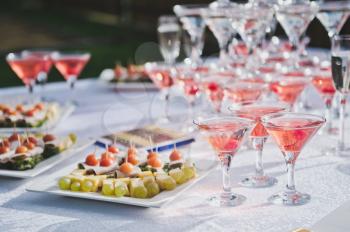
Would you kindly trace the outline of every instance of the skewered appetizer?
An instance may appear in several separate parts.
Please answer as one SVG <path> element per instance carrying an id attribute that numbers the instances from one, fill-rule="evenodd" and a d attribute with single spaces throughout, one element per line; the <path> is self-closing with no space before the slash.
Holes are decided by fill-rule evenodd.
<path id="1" fill-rule="evenodd" d="M 158 153 L 151 151 L 142 157 L 134 147 L 130 147 L 127 151 L 122 152 L 114 147 L 110 147 L 98 158 L 95 153 L 89 154 L 84 162 L 78 164 L 78 168 L 68 175 L 59 179 L 58 185 L 61 190 L 65 190 L 87 192 L 96 192 L 106 196 L 123 197 L 123 196 L 137 198 L 151 198 L 163 191 L 169 191 L 175 189 L 177 185 L 180 185 L 196 177 L 196 170 L 193 162 L 189 159 L 184 161 L 179 151 L 174 149 L 169 156 L 169 162 L 163 162 L 160 158 Z"/>
<path id="2" fill-rule="evenodd" d="M 42 161 L 60 153 L 69 148 L 76 142 L 76 137 L 73 133 L 65 137 L 58 138 L 53 135 L 49 134 L 21 135 L 17 133 L 13 133 L 10 137 L 4 137 L 0 139 L 0 169 L 16 170 L 21 171 L 25 170 L 32 169 L 39 163 Z"/>
<path id="3" fill-rule="evenodd" d="M 60 108 L 59 104 L 55 103 L 45 103 L 41 102 L 34 104 L 19 104 L 15 106 L 15 107 L 3 104 L 0 104 L 0 128 L 10 128 L 14 127 L 23 128 L 37 128 L 42 126 L 48 121 L 57 118 L 60 113 Z"/>
<path id="4" fill-rule="evenodd" d="M 143 65 L 138 65 L 130 64 L 126 67 L 121 66 L 123 65 L 117 64 L 114 69 L 114 78 L 110 81 L 113 82 L 151 82 L 151 81 L 148 76 L 145 72 L 144 67 Z"/>

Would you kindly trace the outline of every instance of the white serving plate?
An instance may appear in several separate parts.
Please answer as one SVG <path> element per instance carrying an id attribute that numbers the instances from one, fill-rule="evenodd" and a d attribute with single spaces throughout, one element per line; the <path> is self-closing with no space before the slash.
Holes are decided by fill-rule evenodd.
<path id="1" fill-rule="evenodd" d="M 76 167 L 76 164 L 67 167 L 59 170 L 49 176 L 46 176 L 37 180 L 36 183 L 26 188 L 27 191 L 36 192 L 40 192 L 57 195 L 64 196 L 86 199 L 131 205 L 143 207 L 154 207 L 158 208 L 169 202 L 173 200 L 181 194 L 186 190 L 198 182 L 206 176 L 213 170 L 217 167 L 217 162 L 208 160 L 193 160 L 197 168 L 197 172 L 198 176 L 196 178 L 176 187 L 173 191 L 164 191 L 152 198 L 148 199 L 140 199 L 128 197 L 121 197 L 119 198 L 111 196 L 105 196 L 100 193 L 92 193 L 76 192 L 60 190 L 57 185 L 59 178 L 68 174 Z"/>
<path id="2" fill-rule="evenodd" d="M 66 119 L 74 112 L 75 108 L 76 107 L 72 104 L 67 104 L 63 105 L 60 105 L 60 114 L 55 118 L 44 123 L 41 127 L 35 128 L 16 128 L 16 132 L 19 133 L 27 133 L 25 132 L 32 133 L 37 133 L 49 130 L 53 130 L 60 122 L 65 120 Z M 7 134 L 12 133 L 14 132 L 14 128 L 0 128 L 0 134 Z"/>
<path id="3" fill-rule="evenodd" d="M 34 177 L 47 170 L 53 167 L 57 164 L 69 158 L 73 155 L 82 150 L 93 144 L 96 141 L 89 139 L 87 139 L 80 141 L 78 137 L 77 143 L 74 145 L 69 149 L 61 153 L 44 160 L 37 165 L 32 169 L 27 170 L 23 171 L 10 170 L 0 169 L 0 176 L 4 176 L 18 178 L 29 178 Z"/>
<path id="4" fill-rule="evenodd" d="M 107 69 L 103 70 L 99 78 L 99 81 L 103 84 L 107 86 L 109 88 L 118 91 L 155 91 L 160 90 L 151 82 L 118 82 L 112 82 L 110 81 L 114 79 L 114 71 L 111 69 Z"/>
<path id="5" fill-rule="evenodd" d="M 146 82 L 131 82 L 129 83 L 110 83 L 114 89 L 114 90 L 119 91 L 156 91 L 160 90 L 152 83 Z"/>

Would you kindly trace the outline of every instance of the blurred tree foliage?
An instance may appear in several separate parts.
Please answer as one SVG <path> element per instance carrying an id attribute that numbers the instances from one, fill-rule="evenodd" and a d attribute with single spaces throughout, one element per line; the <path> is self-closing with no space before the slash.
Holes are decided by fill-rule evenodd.
<path id="1" fill-rule="evenodd" d="M 156 26 L 158 17 L 163 14 L 172 14 L 172 5 L 189 3 L 188 0 L 61 0 L 2 0 L 0 11 L 0 26 L 1 30 L 0 43 L 0 63 L 1 87 L 17 85 L 21 85 L 20 81 L 10 69 L 5 61 L 5 57 L 8 52 L 31 48 L 49 48 L 61 50 L 85 50 L 92 53 L 92 58 L 81 77 L 97 77 L 102 69 L 113 67 L 116 62 L 124 64 L 135 61 L 135 54 L 140 46 L 145 46 L 157 42 Z M 318 21 L 314 19 L 306 34 L 311 37 L 311 46 L 324 47 L 329 47 L 329 41 L 326 32 Z M 207 29 L 204 55 L 213 54 L 218 52 L 217 42 L 211 33 Z M 49 77 L 50 81 L 57 81 L 63 78 L 53 69 Z M 151 57 L 160 57 L 160 53 L 153 48 Z M 200 0 L 191 0 L 191 3 L 208 3 L 212 1 Z M 350 33 L 350 27 L 349 22 L 344 28 L 344 33 Z M 279 26 L 277 30 L 278 35 L 286 35 Z M 137 59 L 139 63 L 144 59 Z"/>

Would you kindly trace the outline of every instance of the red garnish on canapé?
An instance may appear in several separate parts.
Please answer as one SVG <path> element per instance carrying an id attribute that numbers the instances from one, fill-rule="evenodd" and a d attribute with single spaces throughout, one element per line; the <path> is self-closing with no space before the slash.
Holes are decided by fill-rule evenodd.
<path id="1" fill-rule="evenodd" d="M 128 174 L 132 172 L 134 167 L 131 163 L 127 162 L 126 162 L 121 165 L 119 170 L 123 173 Z"/>
<path id="2" fill-rule="evenodd" d="M 136 155 L 131 155 L 127 157 L 129 163 L 134 164 L 132 165 L 136 165 L 140 162 L 139 161 Z"/>
<path id="3" fill-rule="evenodd" d="M 56 139 L 54 135 L 50 134 L 46 134 L 43 138 L 43 140 L 45 143 L 48 142 L 54 141 Z"/>
<path id="4" fill-rule="evenodd" d="M 162 167 L 162 163 L 160 159 L 156 157 L 155 157 L 148 159 L 147 162 L 149 165 L 155 168 L 158 168 Z"/>
<path id="5" fill-rule="evenodd" d="M 34 149 L 36 145 L 35 144 L 30 142 L 31 141 L 25 140 L 23 144 L 24 146 L 28 148 L 28 150 L 33 150 Z"/>
<path id="6" fill-rule="evenodd" d="M 170 155 L 169 159 L 172 161 L 182 160 L 181 159 L 182 157 L 180 153 L 177 149 L 174 149 Z"/>
<path id="7" fill-rule="evenodd" d="M 147 159 L 156 158 L 158 158 L 158 154 L 156 152 L 152 151 L 150 151 L 147 157 Z"/>
<path id="8" fill-rule="evenodd" d="M 100 162 L 100 166 L 104 167 L 108 167 L 112 165 L 113 161 L 110 157 L 104 156 L 105 157 L 101 157 Z"/>
<path id="9" fill-rule="evenodd" d="M 34 114 L 36 114 L 38 110 L 35 108 L 29 110 L 25 112 L 24 111 L 24 115 L 28 117 L 32 117 L 36 115 Z"/>
<path id="10" fill-rule="evenodd" d="M 28 148 L 24 146 L 18 146 L 15 152 L 16 154 L 20 154 L 25 153 L 28 151 Z"/>
<path id="11" fill-rule="evenodd" d="M 114 153 L 115 154 L 119 153 L 119 149 L 115 146 L 111 145 L 113 146 L 109 146 L 108 148 L 108 152 Z"/>
<path id="12" fill-rule="evenodd" d="M 34 108 L 40 111 L 44 109 L 44 104 L 42 103 L 37 103 Z"/>
<path id="13" fill-rule="evenodd" d="M 28 141 L 36 145 L 37 145 L 37 139 L 31 136 L 30 135 L 27 139 Z"/>
<path id="14" fill-rule="evenodd" d="M 17 133 L 14 133 L 8 138 L 9 142 L 13 143 L 12 142 L 20 141 L 21 140 L 21 136 Z"/>
<path id="15" fill-rule="evenodd" d="M 85 163 L 90 166 L 97 166 L 99 164 L 99 160 L 97 158 L 95 154 L 89 154 L 86 158 Z"/>
<path id="16" fill-rule="evenodd" d="M 4 154 L 10 151 L 10 148 L 7 146 L 1 145 L 0 148 L 0 155 L 3 154 Z"/>

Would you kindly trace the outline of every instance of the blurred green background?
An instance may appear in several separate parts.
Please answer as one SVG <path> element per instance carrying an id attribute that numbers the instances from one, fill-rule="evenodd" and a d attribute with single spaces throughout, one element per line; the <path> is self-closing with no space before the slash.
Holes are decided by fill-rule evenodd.
<path id="1" fill-rule="evenodd" d="M 157 37 L 156 31 L 157 19 L 161 14 L 171 14 L 173 5 L 184 3 L 208 3 L 212 1 L 201 0 L 181 1 L 173 0 L 2 0 L 0 11 L 0 26 L 1 30 L 0 43 L 0 87 L 22 85 L 22 83 L 10 69 L 5 60 L 5 56 L 9 52 L 33 48 L 50 48 L 60 50 L 83 50 L 91 52 L 92 58 L 81 75 L 81 78 L 98 76 L 103 69 L 114 67 L 115 63 L 119 62 L 125 65 L 134 62 L 141 63 L 149 59 L 160 59 L 159 51 L 151 48 L 156 47 Z M 326 32 L 318 21 L 314 20 L 306 33 L 311 37 L 311 46 L 322 47 L 330 47 Z M 204 55 L 218 53 L 218 48 L 215 38 L 207 29 Z M 49 75 L 49 82 L 64 80 L 54 68 Z M 350 33 L 349 21 L 344 27 L 343 33 Z M 276 34 L 284 35 L 283 30 L 279 27 Z M 145 57 L 137 55 L 140 49 Z"/>

